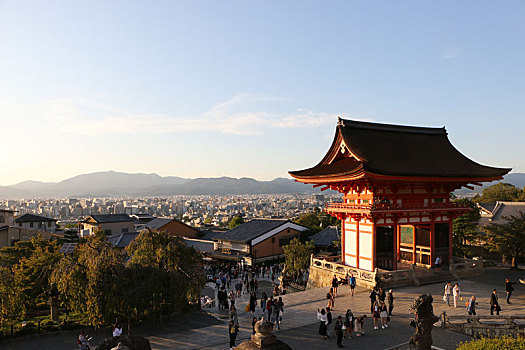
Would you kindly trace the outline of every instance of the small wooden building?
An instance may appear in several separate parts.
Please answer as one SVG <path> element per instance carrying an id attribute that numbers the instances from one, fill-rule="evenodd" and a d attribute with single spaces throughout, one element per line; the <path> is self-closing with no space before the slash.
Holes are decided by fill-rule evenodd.
<path id="1" fill-rule="evenodd" d="M 500 179 L 512 169 L 497 168 L 481 165 L 464 156 L 450 143 L 445 128 L 428 128 L 371 123 L 339 119 L 334 140 L 329 150 L 320 163 L 310 169 L 289 172 L 297 181 L 326 189 L 336 190 L 343 194 L 343 203 L 328 203 L 325 209 L 328 213 L 342 220 L 341 256 L 344 264 L 366 270 L 372 271 L 376 268 L 396 271 L 399 262 L 427 266 L 431 266 L 438 255 L 447 263 L 452 259 L 452 220 L 468 212 L 469 208 L 450 201 L 450 193 L 457 189 Z"/>

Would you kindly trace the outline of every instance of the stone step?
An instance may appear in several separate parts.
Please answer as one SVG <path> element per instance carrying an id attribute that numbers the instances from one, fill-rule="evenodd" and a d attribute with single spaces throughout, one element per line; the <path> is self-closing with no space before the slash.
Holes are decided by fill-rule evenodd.
<path id="1" fill-rule="evenodd" d="M 420 286 L 422 285 L 435 284 L 433 283 L 452 281 L 456 279 L 454 275 L 452 273 L 448 272 L 443 272 L 439 274 L 434 274 L 426 276 L 419 276 L 417 277 L 417 281 Z"/>

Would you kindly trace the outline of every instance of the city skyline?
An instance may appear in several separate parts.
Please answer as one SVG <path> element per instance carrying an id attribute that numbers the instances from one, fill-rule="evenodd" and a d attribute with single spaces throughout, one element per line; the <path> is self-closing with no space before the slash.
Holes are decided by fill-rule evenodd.
<path id="1" fill-rule="evenodd" d="M 330 7 L 320 3 L 286 2 L 245 3 L 241 2 L 160 2 L 154 7 L 138 2 L 92 2 L 84 4 L 56 1 L 41 3 L 6 1 L 0 3 L 0 122 L 4 132 L 0 141 L 9 170 L 0 173 L 0 185 L 9 185 L 28 180 L 56 182 L 76 175 L 109 170 L 189 178 L 230 176 L 268 180 L 288 176 L 287 171 L 312 167 L 330 146 L 338 117 L 394 124 L 446 127 L 452 143 L 469 157 L 483 164 L 513 168 L 513 172 L 525 172 L 525 161 L 520 155 L 525 143 L 521 135 L 524 126 L 525 58 L 525 4 L 517 1 L 498 4 L 485 1 L 460 3 L 380 2 L 375 6 L 354 2 L 333 2 Z"/>

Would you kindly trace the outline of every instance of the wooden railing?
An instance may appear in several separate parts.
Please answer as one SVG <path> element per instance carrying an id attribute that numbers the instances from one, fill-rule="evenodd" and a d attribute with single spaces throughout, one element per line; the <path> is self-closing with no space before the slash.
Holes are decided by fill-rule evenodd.
<path id="1" fill-rule="evenodd" d="M 371 212 L 375 212 L 379 213 L 383 212 L 402 211 L 422 211 L 420 210 L 428 211 L 457 210 L 465 210 L 469 208 L 468 204 L 453 202 L 446 203 L 423 203 L 419 204 L 403 203 L 381 203 L 365 204 L 343 203 L 327 203 L 325 206 L 326 211 L 360 213 Z"/>
<path id="2" fill-rule="evenodd" d="M 364 270 L 327 260 L 326 258 L 315 258 L 312 253 L 311 258 L 311 262 L 310 266 L 316 268 L 331 272 L 332 273 L 339 276 L 341 279 L 347 275 L 351 275 L 353 274 L 356 279 L 364 282 L 368 285 L 374 285 L 375 283 L 376 271 L 370 271 Z"/>

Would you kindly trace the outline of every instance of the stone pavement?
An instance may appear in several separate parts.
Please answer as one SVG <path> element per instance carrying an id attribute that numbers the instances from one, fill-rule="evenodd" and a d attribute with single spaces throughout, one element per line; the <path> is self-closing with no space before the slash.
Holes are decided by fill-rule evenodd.
<path id="1" fill-rule="evenodd" d="M 431 293 L 434 297 L 434 313 L 439 316 L 443 310 L 450 315 L 466 315 L 464 304 L 468 297 L 475 294 L 479 302 L 478 315 L 489 315 L 489 297 L 493 288 L 498 288 L 503 315 L 525 315 L 525 285 L 517 285 L 512 299 L 513 304 L 507 305 L 505 301 L 504 279 L 507 275 L 513 280 L 525 277 L 525 272 L 512 272 L 507 269 L 497 267 L 487 269 L 484 275 L 458 281 L 464 295 L 463 300 L 456 310 L 442 301 L 443 283 L 417 287 L 411 286 L 394 290 L 395 304 L 391 325 L 387 330 L 371 330 L 373 320 L 369 317 L 365 324 L 366 336 L 344 341 L 346 346 L 355 349 L 384 349 L 407 341 L 414 330 L 407 325 L 412 317 L 409 309 L 415 297 L 423 293 Z M 148 336 L 154 350 L 174 349 L 228 349 L 227 316 L 226 312 L 222 314 L 216 309 L 206 309 L 214 318 L 209 317 L 204 313 L 200 315 L 183 315 L 180 320 L 170 325 L 165 325 L 164 329 L 141 329 L 138 333 Z M 329 288 L 321 288 L 282 296 L 285 306 L 281 331 L 275 331 L 276 335 L 295 349 L 323 349 L 336 348 L 335 339 L 321 340 L 317 333 L 318 327 L 316 316 L 316 309 L 326 307 L 326 294 Z M 370 314 L 369 290 L 357 286 L 355 295 L 351 297 L 348 285 L 339 288 L 339 296 L 336 300 L 333 314 L 334 318 L 345 313 L 349 307 L 355 315 Z M 50 335 L 28 340 L 17 340 L 0 344 L 0 348 L 12 350 L 27 349 L 45 349 L 70 350 L 76 347 L 70 336 L 54 336 Z M 251 314 L 243 312 L 248 299 L 247 294 L 235 303 L 238 307 L 240 330 L 237 344 L 251 337 Z M 435 345 L 443 349 L 454 349 L 459 342 L 470 339 L 465 336 L 459 335 L 436 328 L 433 333 Z M 263 289 L 270 288 L 271 282 L 260 282 Z M 259 307 L 255 316 L 260 316 L 261 312 Z"/>

